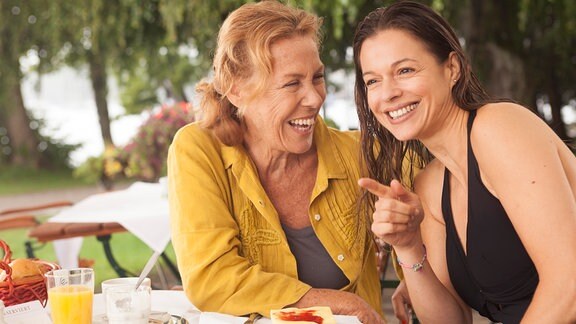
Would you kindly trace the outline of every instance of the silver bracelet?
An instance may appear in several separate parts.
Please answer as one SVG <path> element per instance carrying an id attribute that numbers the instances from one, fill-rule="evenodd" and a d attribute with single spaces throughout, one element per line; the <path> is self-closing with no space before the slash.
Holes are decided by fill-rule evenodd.
<path id="1" fill-rule="evenodd" d="M 398 264 L 403 268 L 408 269 L 410 269 L 415 272 L 419 272 L 422 269 L 427 258 L 427 254 L 425 245 L 423 245 L 424 253 L 424 254 L 420 262 L 412 264 L 413 265 L 408 265 L 400 261 L 400 260 L 398 257 L 397 260 Z"/>

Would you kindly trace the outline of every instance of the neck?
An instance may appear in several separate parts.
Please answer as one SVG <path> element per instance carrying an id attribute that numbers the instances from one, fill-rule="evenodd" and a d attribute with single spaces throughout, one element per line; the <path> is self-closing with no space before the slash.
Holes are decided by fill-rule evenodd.
<path id="1" fill-rule="evenodd" d="M 315 146 L 306 152 L 301 154 L 296 154 L 283 151 L 267 149 L 262 145 L 249 145 L 245 144 L 244 146 L 248 154 L 254 163 L 258 172 L 259 176 L 262 180 L 267 179 L 271 179 L 287 175 L 292 174 L 298 170 L 307 169 L 317 163 L 317 154 Z"/>
<path id="2" fill-rule="evenodd" d="M 435 157 L 438 160 L 443 164 L 458 181 L 464 184 L 467 183 L 467 123 L 469 113 L 461 109 L 457 109 L 455 113 L 442 120 L 442 125 L 429 136 L 420 139 L 422 142 Z"/>

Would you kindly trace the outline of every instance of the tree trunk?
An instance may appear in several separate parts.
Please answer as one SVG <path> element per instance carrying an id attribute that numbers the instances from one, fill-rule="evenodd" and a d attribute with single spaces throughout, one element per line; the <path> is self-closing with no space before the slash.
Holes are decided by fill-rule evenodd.
<path id="1" fill-rule="evenodd" d="M 30 119 L 25 108 L 21 91 L 20 82 L 19 63 L 14 62 L 14 69 L 3 75 L 4 79 L 2 83 L 5 88 L 1 90 L 3 93 L 4 115 L 6 118 L 5 126 L 6 126 L 12 149 L 11 165 L 38 168 L 41 164 L 41 155 L 37 148 L 39 143 L 35 133 L 30 128 Z"/>
<path id="2" fill-rule="evenodd" d="M 554 131 L 562 140 L 569 141 L 570 139 L 567 134 L 565 125 L 561 115 L 562 103 L 562 96 L 558 89 L 556 76 L 554 75 L 552 70 L 550 74 L 550 79 L 548 83 L 550 86 L 547 92 L 548 97 L 551 110 L 552 119 L 549 124 Z"/>
<path id="3" fill-rule="evenodd" d="M 519 101 L 528 106 L 525 96 L 526 88 L 524 64 L 521 58 L 516 55 L 510 50 L 498 45 L 492 37 L 494 37 L 487 28 L 493 28 L 495 24 L 505 24 L 502 22 L 494 19 L 497 15 L 499 8 L 489 4 L 483 0 L 472 0 L 467 8 L 464 8 L 460 19 L 463 23 L 465 35 L 468 46 L 467 50 L 472 61 L 473 69 L 490 95 L 496 98 L 505 98 Z M 505 25 L 495 29 L 505 29 Z"/>
<path id="4" fill-rule="evenodd" d="M 111 133 L 111 125 L 107 102 L 107 79 L 106 64 L 100 55 L 89 52 L 87 56 L 90 70 L 90 77 L 93 89 L 96 106 L 98 115 L 102 138 L 106 149 L 113 147 L 114 145 Z"/>

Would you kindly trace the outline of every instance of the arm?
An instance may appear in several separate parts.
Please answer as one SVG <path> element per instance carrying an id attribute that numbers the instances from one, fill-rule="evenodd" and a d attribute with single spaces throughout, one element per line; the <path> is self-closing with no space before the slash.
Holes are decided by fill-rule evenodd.
<path id="1" fill-rule="evenodd" d="M 175 250 L 183 282 L 183 286 L 189 299 L 202 311 L 216 311 L 236 315 L 242 315 L 254 312 L 268 315 L 270 309 L 279 308 L 295 303 L 309 290 L 309 286 L 288 275 L 263 271 L 260 265 L 252 263 L 241 255 L 242 246 L 237 222 L 232 214 L 232 194 L 217 144 L 205 133 L 194 126 L 189 126 L 179 133 L 171 146 L 168 161 L 170 212 L 171 212 L 172 242 Z"/>
<path id="2" fill-rule="evenodd" d="M 439 323 L 472 323 L 471 311 L 459 298 L 451 285 L 447 271 L 444 250 L 445 239 L 444 226 L 432 217 L 429 210 L 420 201 L 417 195 L 407 191 L 395 179 L 389 188 L 372 180 L 361 179 L 360 185 L 378 196 L 372 229 L 375 234 L 387 242 L 393 245 L 398 258 L 404 263 L 410 265 L 421 262 L 424 254 L 423 246 L 425 242 L 428 256 L 424 262 L 421 270 L 417 272 L 405 268 L 403 272 L 411 301 L 418 317 L 422 322 Z M 432 184 L 426 185 L 422 181 L 426 176 L 427 172 L 422 172 L 418 177 L 416 188 L 428 188 Z"/>
<path id="3" fill-rule="evenodd" d="M 576 181 L 575 177 L 576 161 L 573 155 L 549 128 L 538 118 L 525 108 L 510 104 L 488 105 L 479 111 L 472 133 L 472 143 L 486 187 L 500 200 L 521 240 L 535 265 L 539 275 L 539 283 L 532 301 L 521 323 L 560 323 L 576 321 L 576 308 L 573 303 L 576 298 L 576 278 L 574 270 L 576 263 L 576 210 L 575 195 Z"/>

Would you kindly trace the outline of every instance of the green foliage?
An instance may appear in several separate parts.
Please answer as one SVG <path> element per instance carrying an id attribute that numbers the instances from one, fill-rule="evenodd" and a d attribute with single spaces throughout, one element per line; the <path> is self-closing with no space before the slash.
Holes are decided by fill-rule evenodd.
<path id="1" fill-rule="evenodd" d="M 127 178 L 148 181 L 156 181 L 162 176 L 166 174 L 166 162 L 169 146 L 178 129 L 193 121 L 194 117 L 191 105 L 187 103 L 181 102 L 171 106 L 162 106 L 159 111 L 152 114 L 140 127 L 137 133 L 126 146 L 107 151 L 101 156 L 90 158 L 77 169 L 75 173 L 77 176 L 92 180 L 98 180 L 105 183 Z"/>
<path id="2" fill-rule="evenodd" d="M 95 183 L 99 183 L 106 180 L 106 178 L 104 175 L 104 155 L 88 157 L 83 163 L 74 170 L 73 174 L 75 178 L 82 179 L 87 182 Z"/>
<path id="3" fill-rule="evenodd" d="M 96 0 L 50 0 L 2 0 L 0 6 L 0 101 L 0 138 L 6 121 L 14 112 L 14 90 L 22 76 L 19 61 L 22 56 L 32 52 L 39 58 L 38 71 L 45 72 L 58 67 L 64 62 L 76 66 L 84 65 L 94 57 L 98 57 L 109 72 L 119 79 L 122 101 L 128 113 L 138 113 L 163 100 L 190 101 L 183 89 L 210 73 L 210 63 L 218 30 L 229 12 L 252 0 L 126 0 L 118 1 Z M 513 0 L 507 1 L 489 0 L 419 0 L 440 11 L 464 38 L 467 45 L 493 43 L 522 60 L 527 86 L 527 95 L 531 101 L 539 95 L 555 99 L 554 111 L 575 97 L 576 71 L 576 19 L 576 2 L 572 0 Z M 324 18 L 324 36 L 322 58 L 328 72 L 352 67 L 350 48 L 357 23 L 369 12 L 396 0 L 280 0 L 313 12 Z M 474 63 L 476 72 L 486 80 L 490 75 L 484 60 L 478 58 Z M 73 148 L 56 146 L 50 159 L 64 160 L 64 154 Z M 0 165 L 8 163 L 7 156 L 0 153 Z"/>
<path id="4" fill-rule="evenodd" d="M 70 159 L 70 154 L 81 146 L 81 144 L 66 144 L 62 139 L 58 139 L 48 135 L 41 134 L 41 130 L 45 130 L 46 127 L 43 119 L 31 117 L 31 125 L 33 132 L 39 140 L 39 144 L 38 149 L 42 154 L 44 158 L 44 165 L 40 166 L 46 169 L 67 169 L 71 168 Z"/>
<path id="5" fill-rule="evenodd" d="M 70 154 L 82 145 L 78 144 L 66 144 L 63 140 L 47 135 L 41 134 L 41 130 L 45 129 L 45 123 L 42 119 L 29 115 L 30 123 L 30 127 L 32 131 L 32 135 L 38 139 L 38 145 L 35 149 L 43 155 L 40 167 L 46 169 L 70 169 Z M 9 164 L 10 158 L 15 148 L 11 147 L 11 141 L 10 136 L 4 127 L 0 126 L 0 166 Z"/>

